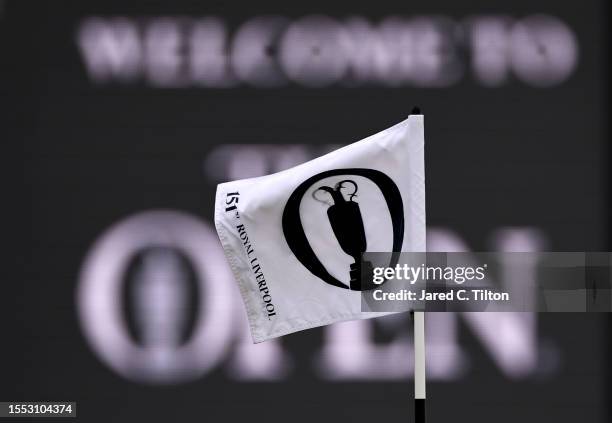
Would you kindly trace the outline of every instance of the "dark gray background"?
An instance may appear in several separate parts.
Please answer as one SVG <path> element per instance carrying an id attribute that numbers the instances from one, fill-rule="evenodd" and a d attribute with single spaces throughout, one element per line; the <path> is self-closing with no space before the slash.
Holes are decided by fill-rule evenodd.
<path id="1" fill-rule="evenodd" d="M 3 1 L 0 22 L 4 61 L 2 75 L 4 141 L 16 149 L 9 156 L 15 199 L 4 206 L 16 213 L 10 232 L 16 256 L 5 258 L 12 275 L 5 281 L 7 298 L 4 338 L 0 342 L 0 398 L 4 400 L 53 400 L 78 401 L 80 421 L 269 421 L 334 421 L 409 420 L 412 413 L 412 381 L 329 383 L 314 375 L 309 362 L 323 342 L 323 330 L 317 329 L 284 338 L 282 342 L 294 360 L 295 369 L 284 381 L 272 383 L 240 383 L 228 377 L 221 367 L 193 382 L 161 387 L 126 381 L 103 364 L 87 345 L 77 320 L 73 297 L 83 259 L 96 238 L 117 221 L 139 211 L 161 208 L 183 209 L 211 223 L 215 183 L 203 171 L 204 158 L 216 146 L 223 144 L 341 144 L 360 139 L 403 119 L 413 105 L 419 105 L 426 114 L 427 216 L 429 226 L 450 228 L 460 234 L 473 250 L 487 250 L 490 233 L 498 227 L 526 226 L 539 228 L 547 237 L 551 251 L 593 251 L 610 249 L 607 236 L 608 128 L 606 2 L 513 1 L 489 2 L 286 2 L 140 2 L 35 3 Z M 245 88 L 226 90 L 188 89 L 154 89 L 144 84 L 94 86 L 88 79 L 75 43 L 76 24 L 85 16 L 217 15 L 236 25 L 253 16 L 269 13 L 298 17 L 317 12 L 339 17 L 357 13 L 375 20 L 388 15 L 442 14 L 459 18 L 473 14 L 504 13 L 518 17 L 539 12 L 561 17 L 576 33 L 581 51 L 578 68 L 569 80 L 554 88 L 536 89 L 514 80 L 499 88 L 484 88 L 468 75 L 451 88 L 433 89 L 366 87 L 311 90 L 293 85 L 276 91 Z M 539 315 L 538 329 L 543 341 L 552 340 L 563 351 L 562 365 L 551 375 L 511 381 L 501 374 L 472 333 L 461 322 L 459 342 L 476 365 L 454 382 L 431 382 L 428 387 L 430 421 L 607 422 L 610 319 L 608 315 Z M 376 321 L 378 342 L 388 341 Z"/>

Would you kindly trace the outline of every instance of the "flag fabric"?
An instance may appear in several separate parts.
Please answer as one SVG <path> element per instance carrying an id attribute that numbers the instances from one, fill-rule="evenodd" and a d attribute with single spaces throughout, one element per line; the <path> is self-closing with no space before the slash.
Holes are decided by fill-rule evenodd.
<path id="1" fill-rule="evenodd" d="M 407 119 L 381 132 L 293 168 L 266 176 L 223 183 L 217 187 L 215 207 L 215 225 L 227 259 L 237 282 L 245 305 L 252 336 L 255 343 L 302 330 L 341 321 L 374 317 L 381 314 L 361 312 L 360 290 L 367 288 L 360 281 L 360 259 L 363 252 L 425 251 L 425 204 L 423 115 L 410 115 Z"/>

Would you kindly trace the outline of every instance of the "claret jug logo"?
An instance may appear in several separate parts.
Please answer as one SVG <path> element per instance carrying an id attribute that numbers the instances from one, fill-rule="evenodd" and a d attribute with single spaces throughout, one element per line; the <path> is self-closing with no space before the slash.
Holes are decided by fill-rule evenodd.
<path id="1" fill-rule="evenodd" d="M 345 289 L 360 291 L 374 288 L 371 277 L 372 267 L 368 262 L 361 263 L 361 256 L 369 248 L 366 233 L 367 224 L 377 224 L 363 219 L 362 207 L 368 207 L 368 203 L 359 202 L 358 191 L 371 187 L 371 183 L 366 187 L 360 187 L 356 177 L 365 178 L 373 183 L 382 194 L 390 217 L 392 228 L 392 252 L 401 252 L 404 235 L 404 209 L 401 194 L 394 181 L 382 172 L 377 170 L 360 168 L 330 170 L 314 175 L 300 184 L 290 196 L 283 212 L 282 222 L 283 232 L 289 247 L 296 257 L 311 273 L 330 285 Z M 348 286 L 331 274 L 321 261 L 313 249 L 305 231 L 299 208 L 303 201 L 316 201 L 327 207 L 326 213 L 334 235 L 343 252 L 353 258 L 353 262 L 348 270 L 351 282 Z M 334 176 L 347 177 L 330 186 L 318 182 Z M 390 266 L 397 264 L 399 254 L 393 254 Z M 310 198 L 305 195 L 313 185 L 315 188 Z"/>

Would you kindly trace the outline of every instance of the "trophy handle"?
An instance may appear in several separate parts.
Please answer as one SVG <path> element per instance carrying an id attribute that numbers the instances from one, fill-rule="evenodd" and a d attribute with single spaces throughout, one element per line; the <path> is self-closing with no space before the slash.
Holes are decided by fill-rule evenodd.
<path id="1" fill-rule="evenodd" d="M 343 187 L 343 184 L 348 183 L 352 184 L 354 188 L 354 191 L 350 194 L 349 195 L 349 201 L 352 201 L 354 196 L 355 197 L 358 190 L 358 185 L 352 180 L 350 180 L 346 179 L 348 180 L 343 180 L 337 183 L 335 186 L 336 191 L 340 191 Z"/>
<path id="2" fill-rule="evenodd" d="M 322 186 L 318 188 L 312 194 L 314 199 L 320 202 L 327 203 L 321 200 L 316 197 L 316 193 L 321 190 L 326 192 L 330 194 L 331 195 L 335 205 L 339 203 L 344 202 L 344 198 L 342 196 L 341 192 L 337 189 L 332 188 L 328 186 Z"/>

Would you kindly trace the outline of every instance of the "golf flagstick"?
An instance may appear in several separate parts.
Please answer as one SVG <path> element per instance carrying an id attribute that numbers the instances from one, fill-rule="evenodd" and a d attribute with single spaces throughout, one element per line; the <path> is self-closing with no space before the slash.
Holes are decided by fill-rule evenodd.
<path id="1" fill-rule="evenodd" d="M 425 413 L 426 386 L 425 365 L 425 339 L 424 316 L 424 311 L 413 311 L 414 333 L 414 363 L 415 399 L 415 423 L 425 423 L 426 418 Z"/>
<path id="2" fill-rule="evenodd" d="M 414 373 L 415 389 L 414 396 L 415 400 L 414 404 L 415 408 L 415 423 L 425 423 L 426 419 L 425 410 L 426 388 L 425 365 L 425 340 L 424 311 L 412 311 L 411 314 L 414 324 Z M 414 106 L 409 115 L 420 115 L 421 113 L 419 106 Z"/>

